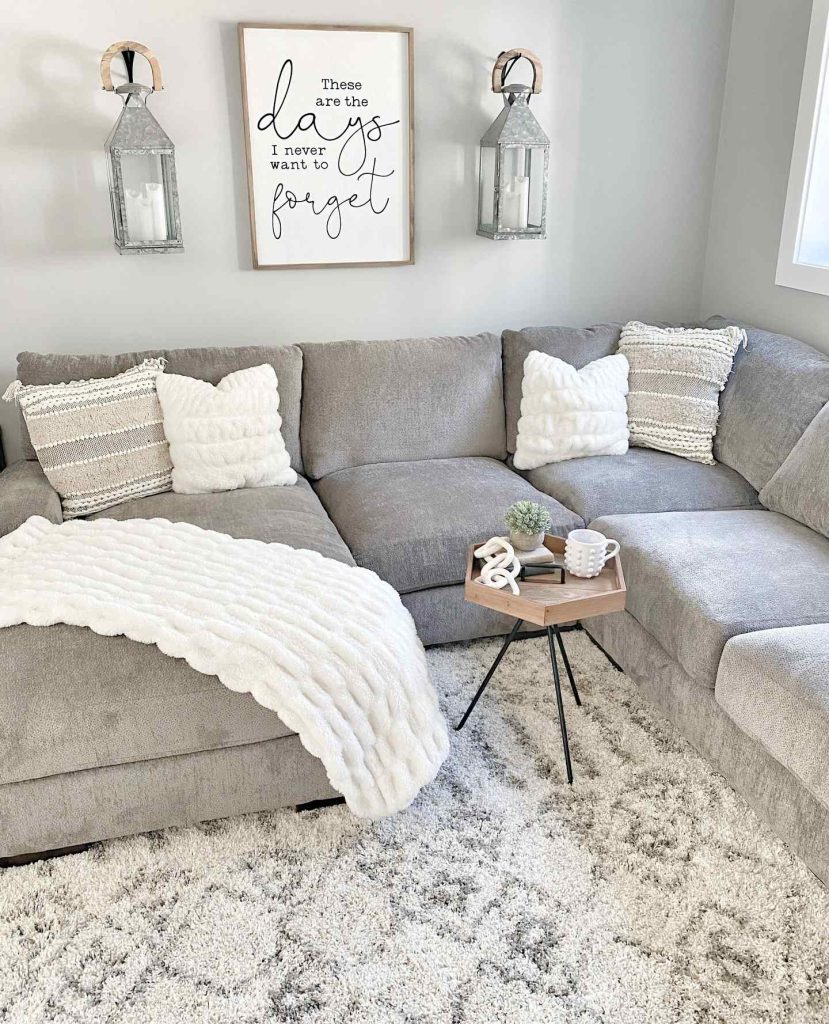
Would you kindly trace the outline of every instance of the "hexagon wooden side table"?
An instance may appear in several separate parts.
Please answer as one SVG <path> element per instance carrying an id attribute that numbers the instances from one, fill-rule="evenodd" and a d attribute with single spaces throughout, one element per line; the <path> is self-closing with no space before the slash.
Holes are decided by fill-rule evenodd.
<path id="1" fill-rule="evenodd" d="M 529 622 L 544 628 L 547 634 L 568 784 L 573 782 L 573 777 L 556 650 L 557 642 L 576 704 L 581 702 L 560 629 L 559 624 L 624 610 L 626 598 L 626 587 L 618 554 L 609 559 L 599 575 L 590 579 L 573 576 L 563 568 L 565 539 L 547 534 L 543 543 L 556 557 L 557 567 L 526 567 L 532 574 L 519 579 L 519 594 L 515 595 L 508 589 L 494 589 L 480 582 L 481 560 L 475 558 L 474 551 L 481 545 L 473 543 L 468 550 L 464 589 L 465 599 L 516 618 L 515 624 L 455 730 L 462 729 L 524 622 Z"/>

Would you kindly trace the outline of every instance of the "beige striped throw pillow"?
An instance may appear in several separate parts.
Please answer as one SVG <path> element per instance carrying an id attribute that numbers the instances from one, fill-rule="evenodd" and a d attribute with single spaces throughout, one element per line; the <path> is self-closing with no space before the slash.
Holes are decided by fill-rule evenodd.
<path id="1" fill-rule="evenodd" d="M 16 381 L 3 396 L 20 404 L 36 455 L 49 481 L 61 497 L 65 519 L 89 515 L 134 498 L 171 490 L 171 464 L 156 387 L 156 377 L 164 371 L 165 359 L 150 359 L 111 378 L 55 384 L 25 386 Z"/>
<path id="2" fill-rule="evenodd" d="M 719 416 L 719 396 L 730 374 L 734 357 L 741 343 L 746 344 L 746 332 L 737 326 L 713 330 L 656 327 L 633 321 L 623 327 L 619 348 L 630 364 L 628 406 L 630 445 L 665 451 L 701 463 L 714 464 L 713 443 Z"/>

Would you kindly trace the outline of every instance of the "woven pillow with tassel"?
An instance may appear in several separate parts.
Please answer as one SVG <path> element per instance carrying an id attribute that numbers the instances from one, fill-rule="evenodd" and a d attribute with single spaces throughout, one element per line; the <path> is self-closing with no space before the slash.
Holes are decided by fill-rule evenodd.
<path id="1" fill-rule="evenodd" d="M 738 347 L 746 342 L 745 330 L 732 326 L 715 330 L 656 327 L 633 321 L 623 328 L 618 351 L 627 357 L 629 368 L 628 416 L 631 445 L 659 450 L 705 464 L 714 464 L 713 443 L 719 416 L 719 395 L 727 382 Z"/>
<path id="2" fill-rule="evenodd" d="M 149 359 L 111 378 L 42 385 L 24 385 L 14 381 L 3 398 L 19 402 L 33 446 L 46 476 L 61 498 L 65 519 L 89 515 L 131 499 L 171 490 L 172 467 L 155 380 L 164 371 L 164 359 Z"/>

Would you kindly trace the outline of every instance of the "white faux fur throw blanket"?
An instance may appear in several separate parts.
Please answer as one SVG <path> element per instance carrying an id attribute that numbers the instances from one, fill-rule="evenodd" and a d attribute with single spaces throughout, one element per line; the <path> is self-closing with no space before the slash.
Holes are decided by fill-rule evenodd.
<path id="1" fill-rule="evenodd" d="M 58 525 L 34 516 L 0 541 L 0 628 L 23 623 L 40 626 L 62 623 L 87 627 L 102 635 L 123 635 L 137 642 L 155 644 L 165 655 L 183 659 L 198 672 L 216 675 L 231 691 L 248 692 L 298 734 L 305 748 L 323 762 L 331 783 L 355 814 L 376 819 L 405 808 L 436 774 L 448 751 L 447 729 L 428 675 L 424 653 L 412 620 L 396 592 L 369 570 L 348 566 L 312 551 L 231 537 L 187 524 L 159 520 L 74 520 Z"/>

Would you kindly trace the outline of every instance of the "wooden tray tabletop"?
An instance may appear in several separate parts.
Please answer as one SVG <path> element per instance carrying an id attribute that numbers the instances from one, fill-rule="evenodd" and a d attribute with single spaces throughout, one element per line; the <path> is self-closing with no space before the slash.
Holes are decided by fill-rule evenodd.
<path id="1" fill-rule="evenodd" d="M 524 580 L 517 580 L 520 592 L 515 596 L 508 587 L 498 590 L 479 582 L 482 560 L 475 558 L 474 552 L 481 544 L 472 544 L 468 550 L 464 589 L 466 600 L 540 626 L 554 625 L 623 610 L 626 599 L 626 587 L 618 554 L 609 559 L 599 576 L 589 579 L 576 577 L 565 571 L 565 583 L 559 583 L 560 574 L 557 570 L 548 574 L 538 573 Z M 544 544 L 549 550 L 563 558 L 566 539 L 546 534 Z"/>

